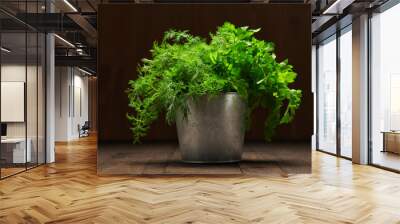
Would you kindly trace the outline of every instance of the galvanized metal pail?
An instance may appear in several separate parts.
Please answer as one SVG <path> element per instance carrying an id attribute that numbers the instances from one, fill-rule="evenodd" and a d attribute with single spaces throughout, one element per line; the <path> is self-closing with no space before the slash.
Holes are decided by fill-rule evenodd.
<path id="1" fill-rule="evenodd" d="M 246 107 L 244 102 L 237 93 L 230 92 L 213 97 L 209 97 L 205 96 L 195 101 L 189 99 L 189 112 L 186 119 L 182 114 L 178 112 L 176 121 L 180 152 L 183 161 L 191 163 L 219 163 L 236 162 L 241 160 L 243 148 L 245 131 L 245 113 Z"/>

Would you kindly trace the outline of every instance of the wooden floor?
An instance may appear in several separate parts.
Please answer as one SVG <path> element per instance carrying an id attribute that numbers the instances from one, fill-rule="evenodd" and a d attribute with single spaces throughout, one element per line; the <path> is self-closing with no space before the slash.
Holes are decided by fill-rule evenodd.
<path id="1" fill-rule="evenodd" d="M 250 176 L 232 177 L 126 177 L 100 177 L 96 175 L 96 151 L 95 138 L 69 144 L 57 146 L 57 163 L 40 167 L 7 179 L 0 181 L 0 223 L 146 223 L 323 223 L 371 223 L 375 224 L 400 223 L 400 175 L 372 167 L 353 165 L 347 160 L 339 159 L 323 153 L 313 152 L 313 173 L 291 175 L 284 177 L 275 173 L 265 177 Z"/>
<path id="2" fill-rule="evenodd" d="M 23 168 L 1 168 L 1 176 L 2 178 L 13 175 L 14 174 L 25 171 L 26 170 L 25 167 Z"/>
<path id="3" fill-rule="evenodd" d="M 97 154 L 97 171 L 99 175 L 202 175 L 222 175 L 225 177 L 228 175 L 256 175 L 260 176 L 267 175 L 274 173 L 284 176 L 297 173 L 311 173 L 311 145 L 308 143 L 271 143 L 269 144 L 252 142 L 245 144 L 241 161 L 236 163 L 207 164 L 189 163 L 182 162 L 180 151 L 177 143 L 169 142 L 160 142 L 135 145 L 129 143 L 125 144 L 119 143 L 103 144 L 98 147 Z"/>
<path id="4" fill-rule="evenodd" d="M 383 152 L 376 150 L 373 153 L 373 163 L 377 165 L 378 165 L 392 169 L 396 170 L 400 170 L 400 154 L 398 154 L 390 152 Z"/>
<path id="5" fill-rule="evenodd" d="M 1 178 L 5 178 L 9 176 L 10 176 L 26 171 L 28 169 L 32 169 L 38 166 L 39 165 L 35 164 L 31 163 L 32 164 L 27 163 L 25 168 L 25 164 L 18 164 L 17 167 L 11 167 L 9 166 L 0 168 L 1 170 L 0 169 L 1 174 Z"/>

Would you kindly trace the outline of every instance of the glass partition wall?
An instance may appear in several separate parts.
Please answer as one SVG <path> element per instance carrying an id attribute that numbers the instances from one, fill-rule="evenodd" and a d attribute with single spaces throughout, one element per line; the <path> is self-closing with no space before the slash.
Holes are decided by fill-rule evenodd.
<path id="1" fill-rule="evenodd" d="M 400 3 L 388 9 L 372 15 L 371 22 L 371 28 L 370 32 L 371 36 L 371 57 L 370 92 L 370 140 L 372 144 L 370 146 L 370 163 L 379 166 L 395 170 L 400 171 L 400 102 L 399 98 L 400 94 L 400 61 L 399 57 L 400 47 L 400 31 L 397 24 L 400 20 Z"/>
<path id="2" fill-rule="evenodd" d="M 352 39 L 351 24 L 345 28 L 339 31 L 334 35 L 321 42 L 317 46 L 317 129 L 317 149 L 321 151 L 347 158 L 351 158 L 352 150 L 351 146 L 352 136 L 352 53 Z"/>
<path id="3" fill-rule="evenodd" d="M 341 35 L 339 39 L 340 43 L 339 54 L 340 82 L 339 92 L 340 96 L 340 105 L 339 109 L 340 113 L 339 117 L 340 123 L 340 155 L 348 158 L 352 158 L 352 38 L 351 25 L 341 31 Z"/>
<path id="4" fill-rule="evenodd" d="M 15 174 L 45 163 L 45 54 L 45 35 L 26 24 L 17 20 L 10 15 L 0 12 L 0 19 L 7 19 L 12 22 L 12 26 L 4 26 L 0 27 L 0 44 L 1 50 L 0 63 L 1 69 L 0 77 L 1 87 L 0 107 L 1 133 L 0 156 L 0 178 L 2 179 Z M 18 7 L 24 7 L 28 10 L 27 6 L 21 1 Z M 34 6 L 30 5 L 29 10 L 35 10 Z M 36 2 L 31 4 L 40 4 Z"/>

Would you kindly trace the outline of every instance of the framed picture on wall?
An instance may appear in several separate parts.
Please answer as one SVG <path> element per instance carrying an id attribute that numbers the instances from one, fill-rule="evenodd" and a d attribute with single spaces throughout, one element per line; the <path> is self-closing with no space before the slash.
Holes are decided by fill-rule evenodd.
<path id="1" fill-rule="evenodd" d="M 25 112 L 24 108 L 25 102 L 25 82 L 1 82 L 1 122 L 25 122 L 24 116 Z"/>

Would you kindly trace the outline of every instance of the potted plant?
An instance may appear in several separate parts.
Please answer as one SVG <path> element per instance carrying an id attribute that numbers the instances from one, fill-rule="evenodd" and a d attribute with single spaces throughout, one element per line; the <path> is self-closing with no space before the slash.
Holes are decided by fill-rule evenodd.
<path id="1" fill-rule="evenodd" d="M 301 90 L 291 89 L 288 85 L 294 82 L 297 75 L 287 60 L 277 63 L 274 51 L 274 44 L 263 40 L 258 40 L 254 35 L 261 29 L 251 29 L 247 27 L 237 27 L 226 21 L 214 34 L 210 34 L 210 41 L 197 36 L 190 35 L 188 31 L 180 31 L 170 30 L 166 32 L 161 43 L 155 42 L 151 51 L 152 55 L 151 59 L 143 59 L 143 64 L 139 68 L 139 78 L 129 81 L 128 95 L 129 106 L 134 110 L 126 115 L 130 123 L 134 142 L 137 143 L 147 133 L 152 122 L 158 118 L 161 112 L 165 112 L 166 119 L 169 124 L 177 123 L 178 137 L 182 159 L 187 162 L 228 162 L 237 161 L 241 159 L 245 128 L 249 128 L 252 111 L 258 107 L 262 107 L 269 111 L 265 124 L 265 139 L 270 140 L 277 126 L 291 121 L 301 102 Z"/>

